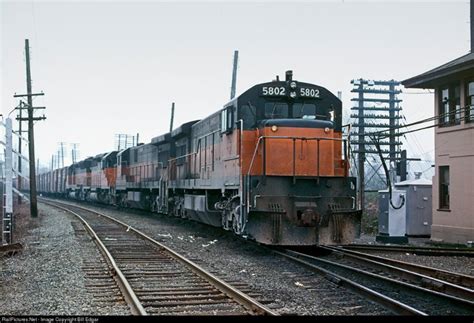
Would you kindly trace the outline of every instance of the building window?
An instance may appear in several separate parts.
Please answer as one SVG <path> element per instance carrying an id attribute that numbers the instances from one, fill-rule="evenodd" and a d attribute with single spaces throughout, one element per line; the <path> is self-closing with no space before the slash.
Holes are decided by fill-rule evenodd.
<path id="1" fill-rule="evenodd" d="M 465 122 L 474 122 L 474 80 L 472 80 L 467 82 L 466 91 L 466 98 L 465 117 Z"/>
<path id="2" fill-rule="evenodd" d="M 440 166 L 439 169 L 439 208 L 442 209 L 449 209 L 450 207 L 449 194 L 449 181 L 450 183 L 449 174 L 449 166 Z"/>
<path id="3" fill-rule="evenodd" d="M 439 122 L 441 126 L 445 126 L 457 124 L 460 124 L 461 117 L 460 94 L 460 88 L 459 84 L 453 84 L 448 86 L 442 87 L 440 90 L 440 100 L 439 107 L 440 105 L 439 113 L 440 117 Z"/>

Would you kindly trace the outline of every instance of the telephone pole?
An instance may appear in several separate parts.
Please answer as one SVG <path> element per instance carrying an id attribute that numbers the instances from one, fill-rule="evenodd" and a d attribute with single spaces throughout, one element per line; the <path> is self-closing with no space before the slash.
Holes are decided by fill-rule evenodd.
<path id="1" fill-rule="evenodd" d="M 382 131 L 389 131 L 389 141 L 379 141 L 380 146 L 390 148 L 381 150 L 384 155 L 388 154 L 390 161 L 391 179 L 393 171 L 392 166 L 399 157 L 401 142 L 396 140 L 399 124 L 401 107 L 400 106 L 401 99 L 396 96 L 402 92 L 398 88 L 400 82 L 393 80 L 386 81 L 380 80 L 368 80 L 360 78 L 351 81 L 354 87 L 350 92 L 357 93 L 357 97 L 350 99 L 356 104 L 350 109 L 357 112 L 350 115 L 355 120 L 352 125 L 355 132 L 351 143 L 354 147 L 352 151 L 358 155 L 358 169 L 360 206 L 363 211 L 364 209 L 366 186 L 371 183 L 371 180 L 375 174 L 386 184 L 383 176 L 381 176 L 378 172 L 382 165 L 374 165 L 367 157 L 375 155 L 378 156 L 378 151 L 374 149 L 374 145 L 370 137 L 371 133 L 376 133 Z M 374 172 L 366 181 L 365 165 L 370 167 Z M 371 190 L 377 187 L 372 185 Z"/>
<path id="2" fill-rule="evenodd" d="M 38 213 L 37 206 L 36 177 L 35 170 L 36 170 L 35 163 L 34 138 L 33 113 L 32 91 L 31 76 L 30 60 L 29 51 L 29 41 L 27 38 L 25 41 L 26 69 L 27 86 L 28 114 L 28 130 L 29 152 L 29 159 L 30 165 L 29 169 L 30 193 L 30 211 L 32 217 L 37 217 Z"/>
<path id="3" fill-rule="evenodd" d="M 34 132 L 33 121 L 40 120 L 44 120 L 45 116 L 34 118 L 33 96 L 44 95 L 44 93 L 32 93 L 31 74 L 30 62 L 29 47 L 29 40 L 25 38 L 25 49 L 26 71 L 27 94 L 15 95 L 13 97 L 27 97 L 28 107 L 27 105 L 28 114 L 28 118 L 19 118 L 20 122 L 26 119 L 28 122 L 28 130 L 29 160 L 29 172 L 30 194 L 30 212 L 32 217 L 37 217 L 38 213 L 37 204 L 36 179 L 35 153 L 34 148 Z"/>
<path id="4" fill-rule="evenodd" d="M 60 147 L 61 163 L 61 168 L 64 168 L 64 162 L 65 152 L 64 147 L 66 144 L 66 142 L 61 142 L 59 143 Z"/>
<path id="5" fill-rule="evenodd" d="M 72 143 L 71 146 L 72 144 L 71 157 L 73 165 L 75 162 L 76 164 L 77 158 L 77 148 L 79 144 L 77 143 Z"/>
<path id="6" fill-rule="evenodd" d="M 21 156 L 22 152 L 22 138 L 21 140 L 22 132 L 22 104 L 20 104 L 19 111 L 19 126 L 18 135 L 19 133 L 18 142 L 18 170 L 17 183 L 18 191 L 22 192 L 21 191 L 22 187 L 22 175 L 21 177 L 22 171 L 22 160 Z M 18 204 L 22 204 L 22 200 L 21 195 L 18 195 Z"/>

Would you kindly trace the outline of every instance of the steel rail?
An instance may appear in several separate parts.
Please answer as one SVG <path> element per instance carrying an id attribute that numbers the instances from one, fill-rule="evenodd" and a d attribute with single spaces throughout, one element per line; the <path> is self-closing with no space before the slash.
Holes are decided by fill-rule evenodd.
<path id="1" fill-rule="evenodd" d="M 451 272 L 444 270 L 427 266 L 417 264 L 388 258 L 375 255 L 352 250 L 344 249 L 339 247 L 329 246 L 325 247 L 330 248 L 340 252 L 357 255 L 365 258 L 392 265 L 398 267 L 413 271 L 439 279 L 443 280 L 462 286 L 469 288 L 474 288 L 474 276 L 467 275 L 459 273 Z"/>
<path id="2" fill-rule="evenodd" d="M 386 277 L 357 268 L 320 258 L 286 249 L 285 252 L 296 257 L 306 259 L 337 268 L 350 271 L 350 272 L 362 275 L 369 278 L 378 280 L 396 287 L 405 289 L 417 293 L 421 293 L 441 300 L 445 303 L 454 305 L 470 312 L 474 312 L 474 302 L 469 300 L 446 294 L 414 285 L 391 278 Z"/>
<path id="3" fill-rule="evenodd" d="M 168 247 L 127 224 L 110 216 L 85 207 L 63 202 L 53 201 L 56 203 L 81 209 L 106 218 L 128 229 L 126 231 L 132 231 L 142 238 L 163 249 L 167 252 L 174 258 L 192 270 L 196 274 L 210 283 L 222 292 L 238 302 L 253 314 L 258 315 L 265 315 L 278 316 L 279 314 L 235 288 L 225 282 L 212 274 L 208 272 L 198 265 L 182 256 Z"/>
<path id="4" fill-rule="evenodd" d="M 132 288 L 113 258 L 109 251 L 92 228 L 80 215 L 75 212 L 60 205 L 50 202 L 46 202 L 42 198 L 42 203 L 61 209 L 77 217 L 83 224 L 93 239 L 99 247 L 102 253 L 105 255 L 106 259 L 112 267 L 112 275 L 117 278 L 117 281 L 126 301 L 131 308 L 132 314 L 139 315 L 148 315 Z"/>
<path id="5" fill-rule="evenodd" d="M 398 246 L 376 245 L 354 244 L 350 244 L 348 245 L 341 245 L 342 248 L 346 249 L 355 250 L 359 250 L 383 252 L 403 252 L 416 254 L 420 255 L 435 256 L 459 256 L 474 257 L 474 249 L 464 248 L 451 248 L 431 247 L 426 247 L 404 246 L 405 247 Z"/>
<path id="6" fill-rule="evenodd" d="M 341 276 L 328 270 L 308 262 L 286 253 L 274 250 L 273 252 L 288 259 L 304 266 L 315 272 L 322 274 L 330 281 L 338 285 L 349 289 L 362 296 L 371 300 L 392 311 L 393 313 L 401 315 L 412 315 L 427 316 L 427 314 L 412 307 L 367 287 L 347 278 Z"/>
<path id="7" fill-rule="evenodd" d="M 436 278 L 416 272 L 411 271 L 407 269 L 398 267 L 395 265 L 385 263 L 372 259 L 367 258 L 362 255 L 352 254 L 351 251 L 343 250 L 339 248 L 320 246 L 319 248 L 345 257 L 357 262 L 371 266 L 377 267 L 386 272 L 392 273 L 422 286 L 426 286 L 430 289 L 441 291 L 446 294 L 469 300 L 474 302 L 474 290 L 464 287 Z"/>

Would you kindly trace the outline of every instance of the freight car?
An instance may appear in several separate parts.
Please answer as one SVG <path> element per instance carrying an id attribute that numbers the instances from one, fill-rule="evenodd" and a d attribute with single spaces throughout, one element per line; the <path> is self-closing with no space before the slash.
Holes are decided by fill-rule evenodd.
<path id="1" fill-rule="evenodd" d="M 168 133 L 155 137 L 149 143 L 89 158 L 67 168 L 66 196 L 84 200 L 94 200 L 126 207 L 140 208 L 194 220 L 233 231 L 237 234 L 270 245 L 307 245 L 348 243 L 359 236 L 361 211 L 356 206 L 356 179 L 349 176 L 349 145 L 342 135 L 342 103 L 336 96 L 322 86 L 292 80 L 292 71 L 287 71 L 285 79 L 255 85 L 206 118 L 186 123 Z M 40 183 L 49 176 L 41 174 L 39 178 Z"/>

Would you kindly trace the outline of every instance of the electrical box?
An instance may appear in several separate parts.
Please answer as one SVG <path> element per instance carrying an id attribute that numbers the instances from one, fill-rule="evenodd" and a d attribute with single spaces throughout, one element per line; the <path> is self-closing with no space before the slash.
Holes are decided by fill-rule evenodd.
<path id="1" fill-rule="evenodd" d="M 390 203 L 390 194 L 388 190 L 383 190 L 379 191 L 379 214 L 378 218 L 379 222 L 379 233 L 376 238 L 376 241 L 387 243 L 407 243 L 408 241 L 406 234 L 406 191 L 393 189 L 392 192 L 392 202 L 396 209 Z"/>
<path id="2" fill-rule="evenodd" d="M 389 226 L 388 232 L 389 236 L 397 237 L 401 237 L 405 236 L 406 232 L 406 192 L 402 190 L 392 190 L 392 202 L 396 209 L 389 203 L 388 227 Z"/>
<path id="3" fill-rule="evenodd" d="M 408 180 L 394 184 L 397 190 L 404 190 L 406 193 L 406 236 L 428 237 L 431 235 L 432 213 L 432 182 L 425 179 L 417 179 L 413 180 Z"/>

